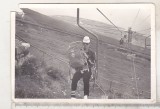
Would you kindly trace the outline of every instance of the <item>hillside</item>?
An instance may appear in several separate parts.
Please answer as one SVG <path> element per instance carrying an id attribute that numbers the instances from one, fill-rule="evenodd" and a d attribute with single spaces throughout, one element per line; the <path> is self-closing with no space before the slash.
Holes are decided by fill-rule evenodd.
<path id="1" fill-rule="evenodd" d="M 98 55 L 99 59 L 99 69 L 98 67 L 99 72 L 98 81 L 103 89 L 108 93 L 113 95 L 114 92 L 115 98 L 137 98 L 136 89 L 135 73 L 136 71 L 136 78 L 138 78 L 138 91 L 141 98 L 150 98 L 150 50 L 145 48 L 133 45 L 131 46 L 133 51 L 136 55 L 134 62 L 134 72 L 133 69 L 133 63 L 132 59 L 128 55 L 129 51 L 121 48 L 119 44 L 119 40 L 115 38 L 110 37 L 106 37 L 102 32 L 101 34 L 102 28 L 104 31 L 103 25 L 97 22 L 93 24 L 99 24 L 101 31 L 96 32 L 93 28 L 93 30 L 99 37 L 99 51 Z M 67 63 L 68 59 L 66 57 L 66 49 L 71 41 L 83 40 L 82 39 L 84 35 L 88 35 L 92 38 L 91 48 L 95 51 L 95 38 L 79 28 L 78 26 L 65 21 L 60 19 L 54 18 L 49 17 L 28 9 L 24 9 L 25 15 L 24 19 L 19 18 L 17 14 L 16 21 L 16 36 L 21 38 L 33 45 L 30 50 L 31 53 L 35 55 L 39 59 L 44 60 L 48 66 L 53 66 L 59 69 L 67 76 L 64 77 L 68 78 L 68 73 L 69 67 Z M 92 25 L 87 19 L 88 25 Z M 112 27 L 109 24 L 108 27 Z M 118 34 L 112 36 L 117 36 Z M 98 28 L 97 26 L 94 28 Z M 41 49 L 39 50 L 35 48 Z M 118 96 L 121 95 L 121 97 Z"/>
<path id="2" fill-rule="evenodd" d="M 112 25 L 109 25 L 105 23 L 97 21 L 95 21 L 87 19 L 81 18 L 80 23 L 80 24 L 94 32 L 96 34 L 100 34 L 104 36 L 119 40 L 120 40 L 120 38 L 124 37 L 120 35 L 122 34 Z M 136 32 L 137 33 L 133 33 L 133 44 L 138 46 L 143 47 L 145 46 L 145 39 L 146 37 L 141 34 Z M 72 25 L 77 25 L 76 18 L 69 16 L 62 16 L 58 15 L 60 16 L 56 15 L 58 16 L 52 16 L 52 18 L 59 20 L 60 20 L 70 23 Z M 123 28 L 119 27 L 118 28 L 125 33 L 124 31 L 126 31 Z M 148 40 L 148 43 L 150 43 L 150 40 Z M 92 23 L 93 22 L 95 23 Z"/>

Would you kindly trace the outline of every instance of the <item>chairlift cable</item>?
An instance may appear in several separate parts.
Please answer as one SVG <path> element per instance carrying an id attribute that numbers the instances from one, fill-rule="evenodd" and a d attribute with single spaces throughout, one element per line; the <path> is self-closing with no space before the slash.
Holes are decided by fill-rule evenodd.
<path id="1" fill-rule="evenodd" d="M 52 54 L 48 53 L 45 51 L 36 46 L 32 44 L 30 44 L 32 47 L 38 50 L 43 53 L 47 54 L 47 55 L 60 61 L 65 63 L 65 64 L 69 65 L 69 63 L 65 60 L 61 58 L 58 58 Z M 17 37 L 21 40 L 27 43 L 29 42 L 27 41 L 22 38 L 20 38 L 22 37 L 16 34 L 16 38 Z"/>
<path id="2" fill-rule="evenodd" d="M 146 31 L 149 30 L 147 31 L 151 30 L 151 28 L 147 28 L 147 29 L 136 31 L 137 32 Z"/>
<path id="3" fill-rule="evenodd" d="M 139 9 L 133 22 L 131 27 L 133 27 L 133 25 L 134 25 L 137 18 L 140 11 L 140 9 Z"/>
<path id="4" fill-rule="evenodd" d="M 145 21 L 151 16 L 149 15 L 143 19 L 142 22 L 135 26 L 137 26 L 143 24 L 144 22 Z"/>
<path id="5" fill-rule="evenodd" d="M 136 32 L 135 35 L 146 36 L 147 36 L 151 33 L 140 33 Z"/>
<path id="6" fill-rule="evenodd" d="M 142 36 L 147 36 L 150 35 L 150 32 L 143 32 L 139 34 L 142 34 Z M 143 34 L 142 33 L 143 33 Z"/>
<path id="7" fill-rule="evenodd" d="M 108 21 L 118 29 L 118 31 L 120 31 L 122 35 L 122 32 L 111 20 L 101 11 L 97 8 L 97 9 Z"/>

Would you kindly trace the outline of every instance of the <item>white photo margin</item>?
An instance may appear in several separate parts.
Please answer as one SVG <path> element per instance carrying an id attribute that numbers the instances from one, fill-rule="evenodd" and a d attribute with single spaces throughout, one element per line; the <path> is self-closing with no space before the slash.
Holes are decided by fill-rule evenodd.
<path id="1" fill-rule="evenodd" d="M 47 8 L 64 8 L 62 7 L 69 8 L 89 8 L 108 7 L 116 8 L 117 10 L 117 7 L 126 8 L 126 7 L 131 8 L 133 8 L 137 6 L 148 7 L 152 8 L 151 9 L 151 99 L 90 99 L 86 100 L 82 99 L 73 99 L 75 100 L 69 99 L 21 99 L 15 98 L 15 58 L 14 60 L 15 54 L 15 20 L 16 22 L 15 16 L 16 12 L 11 12 L 11 78 L 12 78 L 11 82 L 12 86 L 11 85 L 12 95 L 12 101 L 16 103 L 41 103 L 48 104 L 46 103 L 53 104 L 152 104 L 156 102 L 156 50 L 155 31 L 155 8 L 154 4 L 113 4 L 20 4 L 19 7 L 22 8 Z"/>

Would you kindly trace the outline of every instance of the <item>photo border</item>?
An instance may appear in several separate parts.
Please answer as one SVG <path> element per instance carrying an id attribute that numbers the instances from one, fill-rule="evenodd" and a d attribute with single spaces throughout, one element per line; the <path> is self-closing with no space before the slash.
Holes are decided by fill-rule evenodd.
<path id="1" fill-rule="evenodd" d="M 151 30 L 152 28 L 151 35 L 151 99 L 91 99 L 85 100 L 81 99 L 77 99 L 71 100 L 73 99 L 26 99 L 22 98 L 22 99 L 15 98 L 15 59 L 12 57 L 15 57 L 15 19 L 15 13 L 17 12 L 12 12 L 11 15 L 11 75 L 12 81 L 11 79 L 12 89 L 12 101 L 16 103 L 38 103 L 61 104 L 151 104 L 156 102 L 156 50 L 155 31 L 155 8 L 154 4 L 150 3 L 152 4 L 147 3 L 147 4 L 142 3 L 134 4 L 128 3 L 126 4 L 135 5 L 146 5 L 151 6 Z M 87 9 L 88 5 L 90 8 L 93 7 L 110 5 L 112 5 L 107 3 L 101 4 L 93 4 L 89 3 L 79 4 L 69 4 L 63 3 L 61 4 L 20 4 L 19 7 L 22 8 L 52 8 L 54 5 L 54 8 L 60 8 L 65 6 L 65 8 L 70 7 L 76 7 L 74 8 L 81 7 L 86 7 Z M 125 3 L 121 4 L 112 3 L 112 4 L 117 5 L 125 5 Z"/>

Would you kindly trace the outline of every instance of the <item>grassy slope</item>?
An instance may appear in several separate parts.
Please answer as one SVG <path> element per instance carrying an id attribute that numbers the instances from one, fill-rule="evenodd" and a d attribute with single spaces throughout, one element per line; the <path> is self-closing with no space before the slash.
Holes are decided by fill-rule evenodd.
<path id="1" fill-rule="evenodd" d="M 54 65 L 58 63 L 62 66 L 64 67 L 60 68 L 67 72 L 68 66 L 62 62 L 61 62 L 56 59 L 59 58 L 63 58 L 61 59 L 67 60 L 65 56 L 66 47 L 67 47 L 69 43 L 73 41 L 80 40 L 84 37 L 82 36 L 87 34 L 76 26 L 75 25 L 51 18 L 32 11 L 27 9 L 23 10 L 26 14 L 27 18 L 25 16 L 25 21 L 36 23 L 39 25 L 42 25 L 46 27 L 59 29 L 62 31 L 61 32 L 49 30 L 44 30 L 41 32 L 40 28 L 37 27 L 26 23 L 25 22 L 23 27 L 17 26 L 17 29 L 16 34 L 20 35 L 22 37 L 27 41 L 36 46 L 53 55 L 57 58 L 54 58 L 55 63 Z M 135 87 L 135 81 L 132 81 L 132 77 L 134 76 L 132 62 L 131 60 L 127 59 L 127 56 L 115 50 L 115 47 L 108 44 L 106 43 L 114 44 L 112 45 L 118 46 L 118 40 L 117 40 L 103 36 L 104 35 L 99 35 L 100 39 L 101 39 L 99 47 L 99 80 L 104 89 L 108 90 L 111 83 L 112 83 L 111 88 L 118 92 L 123 93 L 128 92 L 126 93 L 133 94 L 134 92 L 133 87 Z M 146 91 L 150 91 L 150 61 L 147 60 L 142 58 L 136 58 L 135 61 L 135 69 L 137 74 L 140 79 L 138 83 L 138 86 L 141 92 L 143 90 Z M 135 46 L 133 47 L 137 48 L 134 50 L 147 54 L 145 55 L 149 55 L 149 52 L 146 51 L 139 47 Z M 39 52 L 35 50 L 31 51 L 38 55 L 36 56 L 40 58 L 44 55 Z M 146 92 L 143 92 L 142 99 L 144 95 L 146 98 L 150 98 L 150 94 Z M 61 33 L 64 31 L 69 33 L 71 34 Z M 52 63 L 50 58 L 48 63 Z M 119 82 L 124 84 L 118 84 L 115 82 Z M 94 43 L 94 37 L 93 39 L 93 45 Z M 44 59 L 47 59 L 47 55 L 46 58 Z M 17 23 L 19 22 L 18 20 Z M 103 77 L 105 78 L 100 78 Z"/>
<path id="2" fill-rule="evenodd" d="M 103 36 L 109 37 L 107 39 L 107 40 L 106 39 L 107 43 L 110 41 L 107 41 L 108 39 L 110 39 L 111 37 L 112 43 L 113 44 L 113 39 L 117 39 L 114 42 L 115 42 L 114 44 L 118 42 L 116 41 L 121 39 L 119 38 L 122 38 L 121 33 L 112 25 L 104 24 L 106 23 L 91 20 L 85 19 L 81 18 L 83 19 L 80 19 L 80 24 L 85 27 L 89 29 L 95 33 L 95 34 L 102 35 L 100 38 Z M 145 37 L 139 33 L 134 33 L 133 36 L 133 42 L 134 46 L 132 48 L 137 51 L 141 50 L 140 49 L 142 47 L 143 47 L 144 47 L 145 43 L 145 38 L 147 37 Z M 67 22 L 73 25 L 77 25 L 76 22 L 76 18 L 68 16 L 51 16 L 55 19 L 59 19 L 63 21 Z M 143 51 L 143 52 L 148 53 L 148 50 L 144 49 Z M 124 29 L 119 27 L 120 30 L 123 31 L 124 31 Z M 136 46 L 137 45 L 138 45 L 138 47 Z M 141 47 L 140 47 L 139 47 L 140 45 Z"/>

